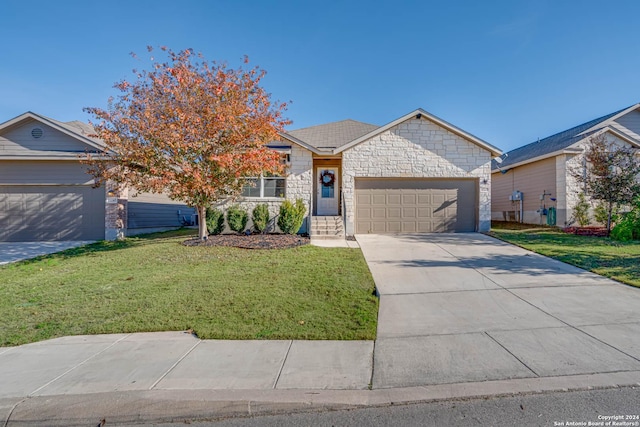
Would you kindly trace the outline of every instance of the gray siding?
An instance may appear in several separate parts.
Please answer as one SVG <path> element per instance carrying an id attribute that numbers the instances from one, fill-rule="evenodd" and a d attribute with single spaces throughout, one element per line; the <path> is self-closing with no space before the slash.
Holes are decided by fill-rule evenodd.
<path id="1" fill-rule="evenodd" d="M 516 190 L 521 191 L 524 196 L 523 204 L 524 222 L 535 223 L 540 223 L 540 215 L 536 212 L 540 207 L 540 197 L 544 191 L 553 195 L 546 197 L 546 207 L 551 206 L 549 199 L 551 197 L 556 198 L 556 159 L 554 157 L 511 169 L 503 174 L 499 172 L 492 174 L 492 220 L 516 220 L 514 213 L 519 210 L 519 202 L 510 202 L 509 197 Z"/>
<path id="2" fill-rule="evenodd" d="M 5 131 L 0 136 L 0 155 L 5 154 L 25 153 L 31 151 L 60 151 L 82 153 L 90 147 L 82 143 L 76 139 L 38 121 L 33 120 L 29 120 L 13 127 Z M 36 126 L 44 131 L 42 137 L 36 139 L 32 137 L 31 132 Z"/>
<path id="3" fill-rule="evenodd" d="M 86 167 L 77 161 L 0 161 L 0 184 L 75 184 L 92 185 L 94 181 L 92 177 L 86 173 Z"/>
<path id="4" fill-rule="evenodd" d="M 634 110 L 615 120 L 613 127 L 635 138 L 640 139 L 640 111 Z"/>
<path id="5" fill-rule="evenodd" d="M 183 215 L 189 217 L 196 213 L 194 208 L 190 208 L 183 203 L 172 200 L 164 194 L 140 193 L 134 193 L 129 197 L 128 206 L 128 214 L 127 225 L 129 229 L 157 228 L 172 227 L 179 227 L 182 225 L 180 220 Z"/>

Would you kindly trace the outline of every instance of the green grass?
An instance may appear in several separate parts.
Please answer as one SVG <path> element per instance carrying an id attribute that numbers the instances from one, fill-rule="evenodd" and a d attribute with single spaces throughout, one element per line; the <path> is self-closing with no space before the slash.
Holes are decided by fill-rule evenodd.
<path id="1" fill-rule="evenodd" d="M 640 287 L 640 242 L 631 242 L 625 243 L 613 241 L 609 238 L 576 235 L 565 233 L 555 228 L 513 223 L 493 223 L 490 235 L 546 256 L 568 263 L 633 286 Z"/>
<path id="2" fill-rule="evenodd" d="M 191 330 L 203 339 L 375 339 L 378 301 L 374 294 L 374 283 L 360 250 L 341 248 L 321 248 L 308 245 L 290 249 L 266 250 L 248 250 L 224 247 L 183 247 L 184 232 L 173 232 L 116 242 L 102 242 L 31 260 L 0 267 L 0 310 L 2 317 L 0 328 L 0 346 L 17 345 L 67 335 L 177 330 Z"/>

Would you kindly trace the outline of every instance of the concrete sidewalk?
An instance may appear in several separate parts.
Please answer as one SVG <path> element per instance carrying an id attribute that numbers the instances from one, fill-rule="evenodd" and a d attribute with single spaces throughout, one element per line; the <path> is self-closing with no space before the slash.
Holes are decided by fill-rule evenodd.
<path id="1" fill-rule="evenodd" d="M 82 394 L 120 391 L 173 390 L 234 390 L 313 389 L 368 389 L 371 379 L 373 356 L 373 341 L 294 341 L 282 340 L 246 341 L 200 340 L 188 333 L 180 332 L 147 333 L 65 337 L 11 348 L 0 349 L 0 398 Z"/>
<path id="2" fill-rule="evenodd" d="M 0 265 L 6 264 L 33 258 L 39 256 L 63 251 L 67 249 L 83 246 L 95 242 L 93 241 L 52 241 L 50 242 L 0 242 Z"/>
<path id="3" fill-rule="evenodd" d="M 479 234 L 361 236 L 357 237 L 381 295 L 377 341 L 367 341 L 234 341 L 200 340 L 188 333 L 172 332 L 67 337 L 0 350 L 0 424 L 13 425 L 97 425 L 103 417 L 109 424 L 222 418 L 230 416 L 356 407 L 509 394 L 640 385 L 640 290 L 618 283 Z"/>
<path id="4" fill-rule="evenodd" d="M 0 426 L 78 426 L 97 425 L 104 419 L 108 425 L 209 420 L 240 416 L 322 410 L 330 410 L 499 395 L 640 385 L 640 371 L 634 371 L 479 381 L 459 381 L 454 383 L 370 389 L 373 366 L 373 341 L 232 341 L 200 340 L 185 332 L 151 333 L 67 337 L 11 348 L 0 348 Z M 412 356 L 429 358 L 429 352 Z M 416 378 L 422 378 L 425 372 L 415 372 Z M 488 366 L 478 365 L 480 371 Z"/>

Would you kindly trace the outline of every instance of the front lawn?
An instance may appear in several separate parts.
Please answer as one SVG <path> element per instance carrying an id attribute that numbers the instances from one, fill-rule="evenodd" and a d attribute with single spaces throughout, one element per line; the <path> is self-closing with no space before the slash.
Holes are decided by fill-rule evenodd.
<path id="1" fill-rule="evenodd" d="M 67 335 L 179 330 L 191 330 L 203 339 L 315 339 L 370 340 L 375 338 L 378 304 L 371 275 L 360 251 L 346 248 L 321 248 L 308 245 L 291 249 L 253 250 L 224 247 L 186 247 L 181 244 L 185 237 L 167 233 L 117 242 L 102 242 L 29 261 L 0 267 L 0 310 L 2 317 L 0 328 L 0 346 L 17 345 Z"/>
<path id="2" fill-rule="evenodd" d="M 565 233 L 555 228 L 513 223 L 493 223 L 490 235 L 546 256 L 580 267 L 633 286 L 640 287 L 640 242 L 621 243 L 604 237 L 583 236 Z"/>

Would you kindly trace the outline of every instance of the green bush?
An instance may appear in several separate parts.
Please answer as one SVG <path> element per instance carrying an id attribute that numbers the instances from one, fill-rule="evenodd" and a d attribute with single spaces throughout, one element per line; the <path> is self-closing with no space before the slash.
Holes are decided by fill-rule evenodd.
<path id="1" fill-rule="evenodd" d="M 296 199 L 295 204 L 288 200 L 285 200 L 280 207 L 279 215 L 277 223 L 281 231 L 286 234 L 296 234 L 300 229 L 302 225 L 306 211 L 305 205 L 303 199 Z"/>
<path id="2" fill-rule="evenodd" d="M 254 227 L 259 233 L 263 233 L 265 231 L 270 218 L 269 217 L 269 212 L 267 204 L 258 204 L 253 210 L 252 215 L 252 219 Z"/>
<path id="3" fill-rule="evenodd" d="M 611 239 L 624 242 L 629 241 L 634 239 L 633 232 L 633 226 L 631 221 L 627 221 L 623 220 L 612 229 L 610 235 Z"/>
<path id="4" fill-rule="evenodd" d="M 248 215 L 246 211 L 241 208 L 237 205 L 233 205 L 227 209 L 227 223 L 232 231 L 240 233 L 244 231 L 246 227 L 248 220 Z"/>
<path id="5" fill-rule="evenodd" d="M 640 240 L 640 197 L 633 202 L 631 211 L 618 216 L 621 218 L 614 228 L 612 229 L 610 237 L 615 240 L 623 241 L 636 240 Z"/>
<path id="6" fill-rule="evenodd" d="M 213 235 L 217 235 L 221 233 L 224 229 L 224 214 L 221 210 L 212 208 L 207 208 L 206 215 L 206 223 L 207 229 L 209 234 Z"/>
<path id="7" fill-rule="evenodd" d="M 589 212 L 590 205 L 586 198 L 585 193 L 580 193 L 578 197 L 578 201 L 573 209 L 573 216 L 575 220 L 582 227 L 589 225 L 590 221 Z"/>

